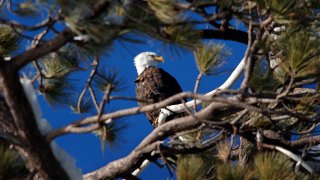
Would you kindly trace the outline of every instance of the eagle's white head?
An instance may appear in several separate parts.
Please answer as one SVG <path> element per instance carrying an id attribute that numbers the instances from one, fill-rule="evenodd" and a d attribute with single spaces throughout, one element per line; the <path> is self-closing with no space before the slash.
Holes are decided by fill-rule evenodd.
<path id="1" fill-rule="evenodd" d="M 160 56 L 153 52 L 143 52 L 139 54 L 134 58 L 134 63 L 136 67 L 138 75 L 139 75 L 143 72 L 145 68 L 147 68 L 151 66 L 158 66 L 156 65 L 160 62 L 164 62 L 164 58 Z"/>

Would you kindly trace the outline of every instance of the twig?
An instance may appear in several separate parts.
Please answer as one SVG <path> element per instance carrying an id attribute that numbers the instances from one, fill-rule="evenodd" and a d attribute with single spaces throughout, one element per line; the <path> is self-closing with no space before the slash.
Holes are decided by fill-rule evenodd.
<path id="1" fill-rule="evenodd" d="M 109 99 L 112 100 L 127 100 L 141 102 L 145 102 L 147 101 L 140 99 L 135 98 L 137 97 L 122 96 L 110 96 Z"/>
<path id="2" fill-rule="evenodd" d="M 194 88 L 194 94 L 197 94 L 201 79 L 203 74 L 200 72 L 197 77 L 196 82 Z M 198 111 L 196 110 L 197 106 L 196 99 L 194 99 L 194 112 Z"/>
<path id="3" fill-rule="evenodd" d="M 231 152 L 234 144 L 234 139 L 237 133 L 237 129 L 234 125 L 233 127 L 233 131 L 231 136 L 230 147 L 228 153 L 228 157 L 227 155 L 228 159 L 230 159 Z"/>
<path id="4" fill-rule="evenodd" d="M 290 80 L 288 85 L 284 91 L 275 98 L 278 100 L 288 95 L 290 91 L 293 86 L 294 82 L 294 78 L 295 79 L 293 75 L 291 75 L 290 78 Z"/>
<path id="5" fill-rule="evenodd" d="M 250 20 L 248 31 L 248 44 L 247 48 L 245 52 L 244 59 L 245 63 L 244 72 L 244 79 L 240 87 L 243 91 L 244 93 L 247 90 L 250 77 L 251 72 L 252 60 L 252 50 L 251 52 L 252 44 L 252 21 Z"/>
<path id="6" fill-rule="evenodd" d="M 99 107 L 98 102 L 95 94 L 93 89 L 91 85 L 90 84 L 88 88 L 93 102 L 98 113 Z"/>
<path id="7" fill-rule="evenodd" d="M 246 109 L 241 112 L 240 113 L 234 120 L 232 120 L 230 124 L 233 125 L 234 125 L 239 121 L 243 118 L 241 117 L 244 117 L 248 112 L 248 110 Z"/>
<path id="8" fill-rule="evenodd" d="M 100 125 L 101 121 L 101 118 L 103 114 L 104 106 L 105 108 L 105 103 L 109 101 L 109 97 L 111 92 L 111 85 L 109 84 L 107 84 L 107 88 L 106 89 L 103 97 L 99 105 L 99 108 L 97 116 L 97 121 Z"/>
<path id="9" fill-rule="evenodd" d="M 172 171 L 174 171 L 174 167 L 170 164 L 162 152 L 161 147 L 161 146 L 160 142 L 157 146 L 157 150 L 163 160 L 166 164 L 170 175 L 172 176 Z"/>
<path id="10" fill-rule="evenodd" d="M 312 174 L 316 172 L 306 163 L 302 160 L 302 158 L 286 149 L 283 148 L 279 146 L 275 146 L 275 149 L 291 158 L 292 159 L 298 162 L 300 162 L 303 167 Z"/>
<path id="11" fill-rule="evenodd" d="M 99 59 L 98 55 L 95 55 L 95 57 L 92 64 L 93 68 L 90 74 L 88 80 L 87 78 L 86 84 L 81 93 L 78 99 L 77 107 L 77 111 L 80 112 L 81 112 L 81 103 L 86 91 L 87 91 L 88 87 L 89 88 L 91 95 L 93 101 L 98 112 L 99 109 L 97 105 L 97 102 L 94 94 L 93 91 L 91 93 L 91 84 L 92 80 L 97 72 L 97 71 L 99 64 Z"/>
<path id="12" fill-rule="evenodd" d="M 147 159 L 143 161 L 139 168 L 138 168 L 134 171 L 132 173 L 133 176 L 138 176 L 147 166 L 148 168 L 148 166 L 150 163 L 151 162 Z"/>

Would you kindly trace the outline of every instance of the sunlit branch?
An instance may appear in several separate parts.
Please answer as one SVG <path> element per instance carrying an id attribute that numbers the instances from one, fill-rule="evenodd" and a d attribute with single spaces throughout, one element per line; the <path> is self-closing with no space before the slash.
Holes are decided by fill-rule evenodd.
<path id="1" fill-rule="evenodd" d="M 297 162 L 301 162 L 301 165 L 308 171 L 312 174 L 315 172 L 310 166 L 310 165 L 300 159 L 302 158 L 300 157 L 299 156 L 284 148 L 279 146 L 265 145 L 263 147 L 271 149 L 275 149 L 284 154 L 292 159 Z"/>
<path id="2" fill-rule="evenodd" d="M 221 86 L 206 94 L 207 95 L 211 95 L 218 91 L 218 90 L 229 89 L 236 81 L 240 75 L 244 67 L 245 61 L 244 57 L 229 77 Z M 174 112 L 178 113 L 179 112 L 183 112 L 185 108 L 186 107 L 182 104 L 177 104 L 179 105 L 172 105 L 165 108 L 162 108 L 161 111 L 158 121 L 160 124 L 165 122 L 165 119 Z M 186 103 L 186 106 L 190 108 L 195 104 L 194 100 L 193 100 Z M 196 103 L 198 106 L 201 102 L 201 100 L 198 100 Z"/>
<path id="3" fill-rule="evenodd" d="M 250 77 L 251 68 L 250 68 L 252 65 L 252 50 L 251 52 L 253 37 L 252 30 L 253 30 L 252 26 L 252 22 L 250 21 L 248 29 L 248 44 L 247 48 L 245 52 L 244 58 L 245 62 L 244 73 L 244 80 L 242 82 L 240 87 L 244 90 L 244 93 L 247 90 Z"/>
<path id="4" fill-rule="evenodd" d="M 203 74 L 200 72 L 197 77 L 196 82 L 194 88 L 194 94 L 197 94 L 201 79 Z M 194 99 L 194 111 L 196 111 L 196 105 L 197 107 L 196 99 Z"/>

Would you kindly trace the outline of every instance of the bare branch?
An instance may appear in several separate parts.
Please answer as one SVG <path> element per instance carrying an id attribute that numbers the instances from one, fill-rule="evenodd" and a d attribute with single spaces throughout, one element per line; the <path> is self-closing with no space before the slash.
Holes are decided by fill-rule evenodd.
<path id="1" fill-rule="evenodd" d="M 201 79 L 203 74 L 200 72 L 197 77 L 196 82 L 194 88 L 194 94 L 197 94 Z M 197 107 L 196 99 L 194 99 L 194 111 L 196 111 L 196 105 Z"/>
<path id="2" fill-rule="evenodd" d="M 245 92 L 247 89 L 250 77 L 251 68 L 252 64 L 252 50 L 251 52 L 252 44 L 252 40 L 253 42 L 252 35 L 253 37 L 252 30 L 253 30 L 252 25 L 252 21 L 250 21 L 248 31 L 248 44 L 247 48 L 245 52 L 244 58 L 245 62 L 244 73 L 244 80 L 242 82 L 241 87 Z"/>
<path id="3" fill-rule="evenodd" d="M 79 112 L 83 112 L 81 110 L 81 103 L 86 91 L 89 87 L 89 91 L 91 88 L 91 84 L 92 80 L 94 77 L 97 71 L 99 63 L 99 59 L 96 54 L 92 64 L 93 68 L 90 74 L 88 80 L 87 78 L 86 84 L 81 93 L 78 99 L 77 107 L 77 111 Z M 94 93 L 90 92 L 92 97 L 92 99 L 96 107 L 97 111 L 98 111 L 99 108 L 98 107 Z"/>

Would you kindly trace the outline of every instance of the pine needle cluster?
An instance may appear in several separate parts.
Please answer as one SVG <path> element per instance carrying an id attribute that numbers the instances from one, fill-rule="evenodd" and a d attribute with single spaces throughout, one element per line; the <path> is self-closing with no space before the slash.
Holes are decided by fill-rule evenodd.
<path id="1" fill-rule="evenodd" d="M 8 56 L 12 53 L 16 51 L 19 47 L 19 37 L 11 27 L 6 25 L 0 25 L 0 56 Z"/>
<path id="2" fill-rule="evenodd" d="M 174 0 L 149 0 L 148 3 L 149 7 L 154 11 L 157 18 L 159 19 L 163 22 L 168 24 L 177 22 L 180 18 L 180 13 L 175 6 L 176 1 Z"/>
<path id="3" fill-rule="evenodd" d="M 286 179 L 284 180 L 299 179 L 309 179 L 310 177 L 304 174 L 298 174 L 300 175 L 295 174 L 293 170 L 294 166 L 293 162 L 286 156 L 282 154 L 275 152 L 266 152 L 262 153 L 258 153 L 254 158 L 254 161 L 244 166 L 235 163 L 229 162 L 215 165 L 217 166 L 216 170 L 217 175 L 217 179 L 223 180 L 232 179 L 236 180 L 241 179 L 247 180 L 252 179 L 271 180 Z"/>
<path id="4" fill-rule="evenodd" d="M 196 64 L 201 74 L 212 75 L 222 64 L 226 59 L 230 53 L 229 53 L 227 49 L 225 49 L 224 45 L 220 44 L 208 43 L 210 44 L 204 44 L 198 45 L 194 51 L 195 61 L 196 59 Z"/>
<path id="5" fill-rule="evenodd" d="M 0 179 L 14 179 L 25 178 L 24 176 L 28 175 L 27 174 L 27 170 L 25 166 L 25 163 L 17 152 L 12 149 L 9 148 L 8 145 L 3 144 L 3 140 L 0 140 L 1 141 L 0 148 Z"/>

